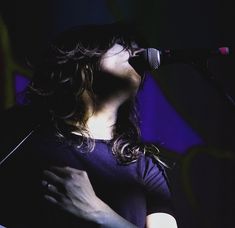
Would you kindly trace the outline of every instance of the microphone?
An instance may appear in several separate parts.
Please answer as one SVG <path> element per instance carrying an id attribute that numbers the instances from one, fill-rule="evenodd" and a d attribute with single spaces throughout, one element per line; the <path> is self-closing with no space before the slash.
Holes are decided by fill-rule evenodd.
<path id="1" fill-rule="evenodd" d="M 150 70 L 150 71 L 158 69 L 161 65 L 176 63 L 191 63 L 199 61 L 206 60 L 211 57 L 216 56 L 226 56 L 230 54 L 230 49 L 227 47 L 219 47 L 221 48 L 210 49 L 202 48 L 180 49 L 174 49 L 176 50 L 168 49 L 163 49 L 147 48 L 140 51 L 135 55 L 129 59 L 129 62 L 133 67 L 135 69 L 139 72 L 146 70 Z"/>
<path id="2" fill-rule="evenodd" d="M 178 49 L 172 50 L 168 49 L 160 50 L 161 65 L 162 64 L 167 64 L 181 62 L 181 63 L 185 63 L 197 61 L 206 60 L 211 57 L 218 56 L 224 56 L 229 55 L 229 48 L 227 47 L 222 47 L 213 49 L 200 48 L 182 49 Z"/>

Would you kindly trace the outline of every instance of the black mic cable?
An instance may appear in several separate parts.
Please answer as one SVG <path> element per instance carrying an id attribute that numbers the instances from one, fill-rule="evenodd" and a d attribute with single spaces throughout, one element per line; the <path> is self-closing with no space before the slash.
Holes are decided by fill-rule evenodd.
<path id="1" fill-rule="evenodd" d="M 4 165 L 5 161 L 6 161 L 11 157 L 12 157 L 15 152 L 26 140 L 30 138 L 30 137 L 40 126 L 41 125 L 37 125 L 34 129 L 29 132 L 17 145 L 5 156 L 4 157 L 0 162 L 0 167 L 1 167 L 3 163 Z"/>

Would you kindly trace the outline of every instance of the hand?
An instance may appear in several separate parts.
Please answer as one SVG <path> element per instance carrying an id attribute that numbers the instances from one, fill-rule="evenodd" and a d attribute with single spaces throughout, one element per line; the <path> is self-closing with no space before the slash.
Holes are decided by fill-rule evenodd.
<path id="1" fill-rule="evenodd" d="M 42 183 L 47 189 L 45 196 L 46 199 L 51 202 L 68 212 L 72 213 L 76 216 L 90 221 L 97 222 L 100 213 L 109 210 L 108 206 L 96 196 L 87 174 L 86 171 L 78 170 L 73 168 L 67 167 L 53 167 L 49 170 L 44 170 L 45 179 Z"/>

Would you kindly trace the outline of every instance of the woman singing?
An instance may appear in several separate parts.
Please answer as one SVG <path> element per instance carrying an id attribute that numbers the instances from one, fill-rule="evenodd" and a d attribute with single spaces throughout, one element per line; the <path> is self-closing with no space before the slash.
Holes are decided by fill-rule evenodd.
<path id="1" fill-rule="evenodd" d="M 3 166 L 1 177 L 5 187 L 1 190 L 1 201 L 7 205 L 2 215 L 0 215 L 1 223 L 7 227 L 99 227 L 122 228 L 130 227 L 151 228 L 177 228 L 171 196 L 163 165 L 157 155 L 155 147 L 141 142 L 136 107 L 136 95 L 144 81 L 144 72 L 140 67 L 129 64 L 135 58 L 144 50 L 144 45 L 138 35 L 127 26 L 117 23 L 108 25 L 92 25 L 76 27 L 59 35 L 50 45 L 40 63 L 35 66 L 34 76 L 28 90 L 28 98 L 34 110 L 34 115 L 46 116 L 40 125 L 25 143 L 18 148 L 17 155 Z"/>

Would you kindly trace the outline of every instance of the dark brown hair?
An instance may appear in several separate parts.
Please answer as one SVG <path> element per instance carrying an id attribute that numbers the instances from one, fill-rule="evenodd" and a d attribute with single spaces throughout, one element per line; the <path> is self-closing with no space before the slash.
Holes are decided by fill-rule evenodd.
<path id="1" fill-rule="evenodd" d="M 124 48 L 131 49 L 132 47 L 131 43 L 134 41 L 142 47 L 146 45 L 137 30 L 133 30 L 130 26 L 119 23 L 104 25 L 91 25 L 75 27 L 61 34 L 50 44 L 42 61 L 36 66 L 33 79 L 29 89 L 30 98 L 32 102 L 49 111 L 52 121 L 61 137 L 68 139 L 71 132 L 76 130 L 82 134 L 84 140 L 88 146 L 88 151 L 92 151 L 95 144 L 95 140 L 84 136 L 84 133 L 90 134 L 86 130 L 85 123 L 86 105 L 81 96 L 85 90 L 92 101 L 96 105 L 94 90 L 94 75 L 99 72 L 99 62 L 102 55 L 111 47 L 116 43 L 121 44 Z M 145 153 L 146 147 L 141 144 L 138 117 L 136 109 L 136 101 L 134 97 L 130 97 L 126 102 L 121 105 L 118 111 L 117 120 L 114 129 L 112 143 L 112 152 L 121 163 L 129 163 L 135 161 L 141 154 Z"/>

